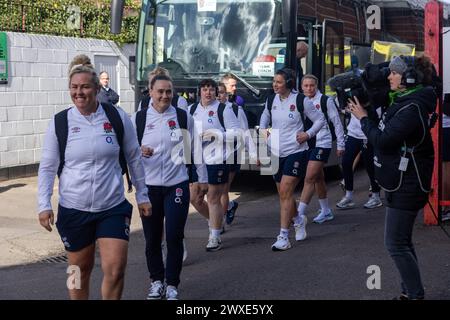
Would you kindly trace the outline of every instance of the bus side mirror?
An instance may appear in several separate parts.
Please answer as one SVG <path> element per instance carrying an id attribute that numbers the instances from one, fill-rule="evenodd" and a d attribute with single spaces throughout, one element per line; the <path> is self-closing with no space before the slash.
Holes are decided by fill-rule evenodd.
<path id="1" fill-rule="evenodd" d="M 111 15 L 110 32 L 113 34 L 119 34 L 121 31 L 122 20 L 123 14 L 124 4 L 124 0 L 112 0 L 111 5 Z"/>
<path id="2" fill-rule="evenodd" d="M 297 7 L 295 2 L 298 0 L 283 0 L 282 3 L 282 32 L 284 33 L 295 32 L 296 24 L 296 13 Z"/>

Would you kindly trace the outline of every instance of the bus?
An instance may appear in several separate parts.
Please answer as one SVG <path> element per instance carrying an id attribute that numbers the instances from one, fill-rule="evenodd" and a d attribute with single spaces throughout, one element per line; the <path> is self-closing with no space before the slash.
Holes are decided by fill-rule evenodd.
<path id="1" fill-rule="evenodd" d="M 319 80 L 319 88 L 326 94 L 333 94 L 327 86 L 327 79 L 356 67 L 350 63 L 355 60 L 358 68 L 362 69 L 368 61 L 375 63 L 389 60 L 394 54 L 418 54 L 424 51 L 424 7 L 427 0 L 273 0 L 142 0 L 136 51 L 136 56 L 131 58 L 130 70 L 134 71 L 135 100 L 137 105 L 147 88 L 147 73 L 159 65 L 168 69 L 174 82 L 174 90 L 192 103 L 197 100 L 197 84 L 201 79 L 210 78 L 218 80 L 226 73 L 232 73 L 239 80 L 237 94 L 245 99 L 245 110 L 251 129 L 257 125 L 267 96 L 272 93 L 272 79 L 277 69 L 288 67 L 295 70 L 300 62 L 305 73 L 314 74 Z M 112 0 L 112 33 L 119 31 L 124 0 Z M 299 40 L 309 44 L 307 57 L 299 61 L 296 57 L 296 45 Z M 337 164 L 337 159 L 330 159 L 329 165 Z"/>
<path id="2" fill-rule="evenodd" d="M 338 66 L 320 80 L 322 85 L 329 77 L 344 71 L 343 47 L 344 43 L 342 22 L 325 19 L 319 28 L 314 19 L 297 19 L 298 2 L 288 0 L 216 0 L 212 1 L 184 0 L 143 0 L 141 8 L 137 44 L 136 48 L 135 65 L 130 67 L 134 72 L 135 100 L 137 105 L 147 88 L 147 73 L 159 65 L 168 69 L 173 79 L 175 91 L 192 103 L 197 100 L 197 85 L 202 78 L 211 78 L 218 80 L 226 73 L 231 73 L 239 80 L 237 94 L 245 99 L 245 111 L 249 124 L 249 128 L 254 128 L 258 123 L 267 96 L 272 93 L 272 81 L 275 71 L 284 67 L 296 68 L 296 45 L 298 40 L 317 44 L 328 43 L 327 55 L 338 61 Z M 316 49 L 310 46 L 306 61 L 302 62 L 307 66 L 317 66 L 302 69 L 320 75 L 325 59 L 318 55 Z M 120 21 L 123 1 L 112 1 L 112 21 Z M 297 36 L 297 23 L 305 24 L 306 35 Z"/>

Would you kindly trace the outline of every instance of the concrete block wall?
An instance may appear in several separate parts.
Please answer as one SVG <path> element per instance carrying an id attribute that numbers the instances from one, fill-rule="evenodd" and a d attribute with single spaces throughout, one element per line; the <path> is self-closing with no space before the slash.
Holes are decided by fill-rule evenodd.
<path id="1" fill-rule="evenodd" d="M 8 84 L 0 86 L 0 180 L 11 178 L 21 172 L 30 174 L 36 169 L 40 159 L 42 142 L 49 120 L 58 112 L 71 104 L 68 88 L 67 69 L 74 56 L 82 53 L 88 55 L 94 64 L 95 54 L 113 56 L 118 57 L 119 68 L 120 106 L 130 114 L 134 111 L 134 95 L 128 79 L 128 57 L 133 51 L 133 46 L 128 46 L 122 50 L 114 42 L 102 40 L 61 37 L 7 32 L 8 50 Z"/>

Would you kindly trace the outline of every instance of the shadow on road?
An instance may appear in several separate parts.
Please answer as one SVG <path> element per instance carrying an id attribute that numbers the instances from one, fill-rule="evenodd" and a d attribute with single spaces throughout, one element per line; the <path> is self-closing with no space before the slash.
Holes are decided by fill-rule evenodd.
<path id="1" fill-rule="evenodd" d="M 0 193 L 2 193 L 14 188 L 18 188 L 26 186 L 26 184 L 20 183 L 16 184 L 13 184 L 5 186 L 0 186 Z"/>

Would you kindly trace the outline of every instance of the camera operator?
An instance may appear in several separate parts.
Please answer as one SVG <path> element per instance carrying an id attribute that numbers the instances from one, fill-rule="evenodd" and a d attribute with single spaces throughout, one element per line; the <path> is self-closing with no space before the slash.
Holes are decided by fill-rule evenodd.
<path id="1" fill-rule="evenodd" d="M 375 174 L 377 181 L 386 192 L 387 204 L 385 226 L 385 245 L 399 271 L 402 282 L 402 295 L 397 299 L 424 299 L 424 293 L 417 258 L 412 241 L 412 232 L 416 216 L 423 208 L 427 202 L 431 183 L 434 159 L 434 151 L 428 123 L 428 114 L 434 111 L 437 97 L 431 86 L 433 67 L 428 57 L 417 58 L 400 56 L 393 58 L 389 65 L 390 73 L 388 78 L 391 90 L 389 97 L 390 103 L 378 124 L 368 118 L 367 112 L 361 105 L 358 99 L 349 99 L 348 109 L 361 123 L 361 128 L 374 148 L 374 154 Z"/>

